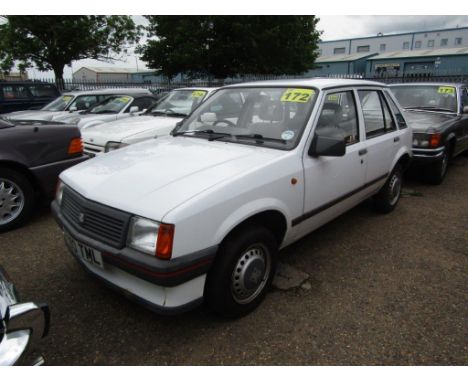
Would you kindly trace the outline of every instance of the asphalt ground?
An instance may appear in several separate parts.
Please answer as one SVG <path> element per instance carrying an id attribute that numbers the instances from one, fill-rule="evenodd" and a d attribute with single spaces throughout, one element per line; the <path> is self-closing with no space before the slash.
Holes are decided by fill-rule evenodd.
<path id="1" fill-rule="evenodd" d="M 60 230 L 47 209 L 39 211 L 31 222 L 22 228 L 0 235 L 0 262 L 10 273 L 24 301 L 48 302 L 52 316 L 50 335 L 40 344 L 48 365 L 468 365 L 468 157 L 459 157 L 452 164 L 444 184 L 432 187 L 412 178 L 406 179 L 404 196 L 395 211 L 387 215 L 376 214 L 364 203 L 282 251 L 281 261 L 308 274 L 307 286 L 271 291 L 261 306 L 250 315 L 235 321 L 221 319 L 204 307 L 180 316 L 160 317 L 102 285 L 83 270 L 66 250 Z"/>

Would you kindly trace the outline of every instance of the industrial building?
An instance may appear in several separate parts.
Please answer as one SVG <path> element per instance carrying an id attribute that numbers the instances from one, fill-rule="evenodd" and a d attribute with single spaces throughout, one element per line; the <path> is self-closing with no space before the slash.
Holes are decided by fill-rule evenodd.
<path id="1" fill-rule="evenodd" d="M 367 59 L 377 54 L 362 53 L 357 54 L 345 54 L 326 56 L 322 56 L 317 59 L 315 63 L 315 68 L 309 71 L 306 75 L 309 76 L 320 76 L 339 75 L 362 74 L 366 72 Z"/>

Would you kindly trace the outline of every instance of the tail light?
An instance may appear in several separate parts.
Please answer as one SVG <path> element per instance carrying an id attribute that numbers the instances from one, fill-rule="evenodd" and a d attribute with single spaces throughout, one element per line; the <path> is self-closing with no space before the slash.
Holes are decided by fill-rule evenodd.
<path id="1" fill-rule="evenodd" d="M 68 154 L 79 154 L 83 153 L 83 143 L 81 138 L 73 138 L 70 142 L 69 146 L 68 147 Z"/>

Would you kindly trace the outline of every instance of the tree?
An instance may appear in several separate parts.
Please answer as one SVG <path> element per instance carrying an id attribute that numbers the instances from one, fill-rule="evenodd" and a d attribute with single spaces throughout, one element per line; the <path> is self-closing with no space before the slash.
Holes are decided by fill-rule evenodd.
<path id="1" fill-rule="evenodd" d="M 19 68 L 23 70 L 34 65 L 41 71 L 53 70 L 58 84 L 62 84 L 64 65 L 70 65 L 72 61 L 89 58 L 100 60 L 104 59 L 109 60 L 112 53 L 120 53 L 124 45 L 138 42 L 140 34 L 140 27 L 136 26 L 131 17 L 127 16 L 5 16 L 7 22 L 0 26 L 0 68 L 4 71 L 8 71 L 13 67 L 15 60 L 19 62 Z"/>
<path id="2" fill-rule="evenodd" d="M 138 51 L 142 54 L 142 60 L 146 62 L 150 68 L 161 69 L 162 73 L 170 77 L 182 72 L 192 77 L 201 75 L 213 76 L 218 78 L 246 74 L 301 74 L 314 67 L 314 62 L 318 55 L 318 45 L 320 32 L 315 29 L 319 19 L 314 16 L 146 16 L 150 23 L 147 29 L 150 37 L 157 37 L 148 41 L 144 46 L 140 46 Z"/>

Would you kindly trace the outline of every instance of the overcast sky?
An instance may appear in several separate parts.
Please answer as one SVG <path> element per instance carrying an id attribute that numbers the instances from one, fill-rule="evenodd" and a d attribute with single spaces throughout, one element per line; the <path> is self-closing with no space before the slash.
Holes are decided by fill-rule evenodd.
<path id="1" fill-rule="evenodd" d="M 392 16 L 388 15 L 384 16 L 325 16 L 320 16 L 320 21 L 318 24 L 318 29 L 323 31 L 322 40 L 328 40 L 343 39 L 357 37 L 363 37 L 376 35 L 380 32 L 384 34 L 388 34 L 423 30 L 459 27 L 468 27 L 468 16 L 451 16 L 447 15 L 437 16 Z M 72 68 L 66 67 L 64 73 L 64 78 L 71 78 L 72 70 L 75 71 L 83 66 L 109 66 L 133 68 L 146 69 L 145 64 L 130 52 L 127 58 L 123 61 L 112 63 L 105 63 L 93 60 L 83 60 L 73 63 Z M 35 70 L 29 70 L 30 78 L 53 78 L 53 73 L 46 73 Z M 142 24 L 147 24 L 147 20 L 142 16 L 134 16 L 135 22 Z"/>

